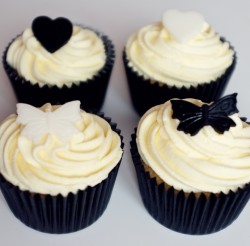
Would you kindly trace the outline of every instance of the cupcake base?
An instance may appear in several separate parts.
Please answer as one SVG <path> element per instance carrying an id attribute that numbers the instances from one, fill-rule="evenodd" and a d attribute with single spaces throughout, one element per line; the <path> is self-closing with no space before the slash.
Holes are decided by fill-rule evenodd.
<path id="1" fill-rule="evenodd" d="M 79 191 L 75 194 L 70 193 L 66 198 L 61 195 L 55 196 L 35 194 L 27 191 L 21 191 L 18 187 L 14 186 L 7 181 L 0 174 L 0 185 L 4 196 L 11 210 L 15 216 L 17 218 L 26 225 L 39 231 L 56 234 L 68 233 L 77 231 L 87 227 L 94 223 L 104 212 L 110 199 L 117 173 L 118 173 L 119 165 L 117 165 L 112 171 L 107 179 L 94 187 L 90 187 L 83 191 Z"/>
<path id="2" fill-rule="evenodd" d="M 32 192 L 19 190 L 19 187 L 13 185 L 9 182 L 0 174 L 0 187 L 7 203 L 9 207 L 17 219 L 18 219 L 26 225 L 36 230 L 47 233 L 58 234 L 74 232 L 87 227 L 94 223 L 103 213 L 107 207 L 111 196 L 121 161 L 116 166 L 109 174 L 107 178 L 100 183 L 93 187 L 89 187 L 84 190 L 79 190 L 76 194 L 70 193 L 65 197 L 60 194 L 56 196 L 45 194 L 32 193 Z M 112 123 L 110 119 L 100 115 L 106 119 L 110 124 L 113 130 L 119 134 L 122 140 L 123 138 L 120 134 L 120 130 L 116 128 L 116 124 Z M 121 147 L 122 149 L 124 145 L 122 141 Z"/>
<path id="3" fill-rule="evenodd" d="M 198 196 L 194 193 L 185 193 L 182 191 L 175 190 L 173 186 L 166 189 L 164 183 L 158 185 L 155 178 L 151 178 L 148 172 L 145 172 L 136 144 L 136 135 L 133 133 L 131 144 L 131 153 L 137 176 L 140 192 L 145 208 L 154 219 L 164 226 L 177 232 L 193 235 L 203 235 L 217 232 L 229 226 L 239 215 L 250 198 L 250 184 L 246 184 L 244 188 L 240 188 L 235 192 L 230 191 L 228 194 L 221 193 L 217 194 L 211 193 L 202 193 Z"/>
<path id="4" fill-rule="evenodd" d="M 154 106 L 164 103 L 169 100 L 173 98 L 196 98 L 208 103 L 217 99 L 222 95 L 231 76 L 236 64 L 236 55 L 234 58 L 233 62 L 223 75 L 215 81 L 208 83 L 203 83 L 195 87 L 193 85 L 189 88 L 183 87 L 169 86 L 160 82 L 150 80 L 145 78 L 137 73 L 129 66 L 129 61 L 124 50 L 123 55 L 123 60 L 130 92 L 132 102 L 134 108 L 139 115 L 143 115 L 147 110 Z"/>
<path id="5" fill-rule="evenodd" d="M 3 58 L 3 62 L 4 68 L 8 77 L 11 82 L 13 88 L 18 101 L 19 102 L 30 104 L 34 106 L 39 107 L 48 102 L 54 105 L 63 104 L 69 101 L 80 100 L 83 107 L 86 111 L 92 112 L 96 112 L 100 111 L 104 101 L 110 78 L 114 62 L 115 56 L 114 46 L 107 36 L 101 34 L 96 32 L 102 40 L 104 44 L 107 58 L 106 62 L 104 66 L 93 78 L 86 81 L 81 81 L 77 84 L 73 83 L 71 87 L 64 86 L 60 88 L 56 86 L 51 86 L 45 85 L 41 87 L 37 84 L 33 84 L 18 75 L 16 70 L 9 65 L 6 60 L 7 50 L 8 52 L 8 46 L 4 53 Z"/>

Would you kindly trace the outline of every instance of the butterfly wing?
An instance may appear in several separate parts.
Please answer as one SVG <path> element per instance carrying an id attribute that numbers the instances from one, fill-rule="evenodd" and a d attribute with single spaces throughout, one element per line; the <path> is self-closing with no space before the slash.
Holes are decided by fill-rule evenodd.
<path id="1" fill-rule="evenodd" d="M 216 101 L 211 105 L 210 104 L 209 111 L 209 115 L 211 115 L 211 116 L 216 114 L 217 115 L 224 113 L 229 116 L 230 115 L 234 114 L 239 112 L 236 106 L 237 102 L 237 93 L 236 93 L 229 95 L 222 98 Z"/>
<path id="2" fill-rule="evenodd" d="M 235 126 L 236 126 L 236 123 L 229 117 L 225 115 L 219 115 L 215 117 L 209 117 L 209 125 L 211 125 L 214 129 L 216 131 L 221 134 L 225 132 L 223 131 L 228 131 L 230 127 Z"/>
<path id="3" fill-rule="evenodd" d="M 45 113 L 39 109 L 28 104 L 22 103 L 18 103 L 17 106 L 17 113 L 18 115 L 16 120 L 17 122 L 22 124 L 25 125 L 31 122 L 37 121 L 41 121 L 41 119 L 45 118 Z"/>
<path id="4" fill-rule="evenodd" d="M 64 104 L 54 111 L 53 114 L 54 118 L 57 118 L 61 120 L 65 120 L 67 121 L 74 122 L 81 119 L 80 110 L 80 101 L 72 101 Z"/>
<path id="5" fill-rule="evenodd" d="M 79 131 L 76 126 L 75 123 L 76 121 L 81 119 L 80 110 L 80 101 L 73 101 L 64 104 L 54 111 L 51 115 L 52 119 L 51 120 L 51 131 L 57 135 L 62 141 L 66 141 L 70 136 L 78 132 Z"/>
<path id="6" fill-rule="evenodd" d="M 22 130 L 21 135 L 24 136 L 25 136 L 31 139 L 36 143 L 38 143 L 42 136 L 46 135 L 48 132 L 49 134 L 49 130 L 47 126 L 47 122 L 44 120 L 45 121 L 40 121 L 32 122 L 26 125 Z"/>
<path id="7" fill-rule="evenodd" d="M 32 139 L 36 142 L 38 142 L 41 136 L 47 133 L 48 131 L 46 113 L 37 108 L 27 104 L 22 103 L 18 103 L 17 106 L 17 113 L 18 115 L 16 121 L 24 125 L 24 127 L 22 130 L 21 135 Z"/>
<path id="8" fill-rule="evenodd" d="M 180 121 L 184 120 L 188 115 L 189 117 L 191 113 L 192 115 L 200 111 L 200 107 L 199 107 L 192 103 L 184 100 L 171 100 L 172 107 L 173 113 L 172 117 L 175 119 L 179 119 Z"/>
<path id="9" fill-rule="evenodd" d="M 188 133 L 192 136 L 196 135 L 204 125 L 203 122 L 202 113 L 198 113 L 194 115 L 196 116 L 191 116 L 191 115 L 184 120 L 180 122 L 177 128 L 177 129 L 186 132 L 184 133 Z"/>
<path id="10" fill-rule="evenodd" d="M 180 120 L 180 122 L 177 128 L 177 129 L 185 132 L 186 133 L 190 133 L 192 136 L 196 134 L 202 128 L 204 124 L 203 123 L 204 121 L 202 117 L 202 113 L 201 108 L 187 101 L 183 100 L 171 100 L 171 101 L 173 112 L 172 118 Z"/>
<path id="11" fill-rule="evenodd" d="M 238 113 L 238 110 L 236 106 L 237 102 L 237 93 L 233 94 L 229 95 L 222 98 L 216 101 L 210 106 L 209 107 L 208 118 L 208 122 L 214 129 L 216 131 L 219 133 L 224 133 L 224 131 L 228 131 L 230 127 L 235 126 L 236 126 L 235 122 L 229 117 L 227 117 L 235 113 Z"/>

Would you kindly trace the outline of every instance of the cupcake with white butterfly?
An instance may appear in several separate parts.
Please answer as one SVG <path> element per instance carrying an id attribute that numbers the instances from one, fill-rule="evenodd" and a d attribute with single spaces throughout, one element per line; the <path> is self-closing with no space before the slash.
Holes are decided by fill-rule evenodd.
<path id="1" fill-rule="evenodd" d="M 115 56 L 114 46 L 111 40 L 107 36 L 96 30 L 82 25 L 72 23 L 69 19 L 62 17 L 52 19 L 46 16 L 38 16 L 32 21 L 31 26 L 26 28 L 22 33 L 12 40 L 4 52 L 3 61 L 4 68 L 10 80 L 18 101 L 39 107 L 48 102 L 55 104 L 62 104 L 69 101 L 76 100 L 80 100 L 82 105 L 87 111 L 98 112 L 101 108 L 104 102 L 114 62 Z"/>
<path id="2" fill-rule="evenodd" d="M 81 110 L 79 101 L 72 101 L 62 105 L 52 105 L 48 103 L 39 108 L 26 104 L 21 103 L 17 104 L 17 114 L 12 114 L 3 121 L 0 126 L 0 186 L 8 205 L 16 217 L 29 227 L 46 233 L 67 233 L 80 230 L 94 223 L 104 212 L 108 204 L 122 157 L 123 149 L 122 137 L 116 125 L 102 115 L 94 115 Z"/>
<path id="3" fill-rule="evenodd" d="M 181 233 L 196 235 L 215 233 L 229 226 L 240 214 L 250 197 L 250 126 L 244 119 L 240 117 L 236 105 L 236 94 L 232 94 L 208 104 L 196 99 L 173 99 L 152 108 L 143 115 L 138 125 L 136 132 L 132 135 L 131 152 L 138 179 L 141 196 L 146 209 L 152 217 L 165 227 Z"/>
<path id="4" fill-rule="evenodd" d="M 162 21 L 143 27 L 131 36 L 127 42 L 123 56 L 124 63 L 132 101 L 136 111 L 141 115 L 153 106 L 163 103 L 172 98 L 196 98 L 206 102 L 210 102 L 220 97 L 224 90 L 230 78 L 236 63 L 236 54 L 232 46 L 212 28 L 201 14 L 193 11 L 183 12 L 176 10 L 168 10 L 163 14 Z"/>

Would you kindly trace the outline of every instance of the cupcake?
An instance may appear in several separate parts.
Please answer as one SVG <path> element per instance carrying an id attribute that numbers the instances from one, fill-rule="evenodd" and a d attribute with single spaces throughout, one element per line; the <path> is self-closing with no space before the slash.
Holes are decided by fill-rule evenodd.
<path id="1" fill-rule="evenodd" d="M 58 234 L 78 231 L 94 223 L 104 212 L 110 199 L 122 157 L 123 147 L 122 138 L 115 124 L 109 119 L 99 115 L 88 113 L 80 109 L 80 101 L 72 101 L 62 105 L 52 105 L 48 103 L 39 108 L 23 103 L 17 104 L 17 114 L 12 114 L 3 121 L 0 126 L 0 151 L 1 155 L 0 170 L 0 187 L 8 205 L 15 216 L 26 225 L 39 231 Z"/>
<path id="2" fill-rule="evenodd" d="M 173 98 L 194 98 L 202 100 L 204 102 L 210 102 L 220 97 L 224 90 L 234 69 L 236 62 L 236 54 L 232 46 L 215 32 L 213 28 L 207 23 L 201 14 L 194 12 L 182 12 L 175 10 L 168 10 L 163 15 L 162 21 L 143 27 L 131 36 L 127 42 L 123 54 L 123 59 L 132 101 L 134 107 L 137 112 L 142 115 L 153 106 L 161 104 Z"/>
<path id="3" fill-rule="evenodd" d="M 89 111 L 95 112 L 99 111 L 103 104 L 113 65 L 115 53 L 113 44 L 108 37 L 90 28 L 72 24 L 68 19 L 60 17 L 54 20 L 44 16 L 39 16 L 33 20 L 31 27 L 24 30 L 22 34 L 18 36 L 12 41 L 4 52 L 3 63 L 5 70 L 11 82 L 19 102 L 30 104 L 34 106 L 39 107 L 48 102 L 52 104 L 63 104 L 68 101 L 79 100 L 84 108 Z"/>
<path id="4" fill-rule="evenodd" d="M 154 107 L 145 113 L 139 122 L 136 133 L 132 135 L 131 148 L 132 157 L 137 174 L 140 191 L 145 208 L 153 218 L 165 227 L 181 233 L 195 235 L 210 234 L 221 230 L 227 227 L 237 218 L 248 201 L 250 196 L 250 126 L 238 116 L 236 105 L 236 94 L 232 94 L 209 104 L 203 102 L 197 99 L 172 99 L 163 104 Z"/>

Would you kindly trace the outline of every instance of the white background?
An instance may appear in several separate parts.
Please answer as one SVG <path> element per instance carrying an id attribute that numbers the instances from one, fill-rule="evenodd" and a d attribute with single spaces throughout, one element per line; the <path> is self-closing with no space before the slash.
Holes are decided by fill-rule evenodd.
<path id="1" fill-rule="evenodd" d="M 95 245 L 126 246 L 142 245 L 146 246 L 157 245 L 200 245 L 225 245 L 229 246 L 238 244 L 242 246 L 250 244 L 250 201 L 240 216 L 231 226 L 215 234 L 203 236 L 191 236 L 174 232 L 160 225 L 147 213 L 142 203 L 138 189 L 137 182 L 129 151 L 130 136 L 139 118 L 133 110 L 131 104 L 122 61 L 122 50 L 127 39 L 130 35 L 141 27 L 160 20 L 163 12 L 169 8 L 176 8 L 182 10 L 194 10 L 203 14 L 207 20 L 221 36 L 226 37 L 236 49 L 238 57 L 238 63 L 225 94 L 238 92 L 238 107 L 242 116 L 250 117 L 249 107 L 250 99 L 249 89 L 250 71 L 249 59 L 250 55 L 250 12 L 250 4 L 245 0 L 230 1 L 226 0 L 215 1 L 193 0 L 128 0 L 124 1 L 114 0 L 70 0 L 66 1 L 60 0 L 42 0 L 38 1 L 32 0 L 0 0 L 0 49 L 1 55 L 11 39 L 28 27 L 37 15 L 46 15 L 52 18 L 61 16 L 69 18 L 72 22 L 84 24 L 100 30 L 109 36 L 114 42 L 116 49 L 116 60 L 111 80 L 103 109 L 105 115 L 110 116 L 116 121 L 124 136 L 126 146 L 123 160 L 109 205 L 101 218 L 91 226 L 79 232 L 62 235 L 54 235 L 42 233 L 29 228 L 24 225 L 15 218 L 10 211 L 1 193 L 0 196 L 0 246 L 24 245 L 28 246 L 53 245 L 85 245 L 90 246 Z M 16 100 L 9 82 L 1 65 L 0 68 L 0 121 L 8 115 L 15 112 L 15 106 Z"/>

